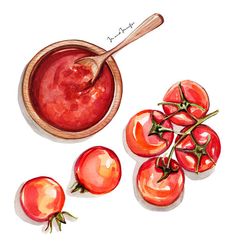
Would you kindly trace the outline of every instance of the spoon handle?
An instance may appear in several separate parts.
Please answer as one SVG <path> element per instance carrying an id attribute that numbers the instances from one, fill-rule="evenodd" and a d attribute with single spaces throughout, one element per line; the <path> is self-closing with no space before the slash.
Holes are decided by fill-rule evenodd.
<path id="1" fill-rule="evenodd" d="M 163 17 L 159 14 L 155 13 L 149 17 L 144 21 L 127 37 L 120 43 L 109 51 L 104 54 L 104 59 L 106 59 L 111 55 L 127 45 L 145 35 L 161 25 L 164 21 Z"/>

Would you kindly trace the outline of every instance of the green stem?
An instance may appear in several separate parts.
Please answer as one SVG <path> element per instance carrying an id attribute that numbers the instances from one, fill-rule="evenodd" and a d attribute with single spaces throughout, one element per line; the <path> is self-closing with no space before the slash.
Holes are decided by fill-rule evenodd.
<path id="1" fill-rule="evenodd" d="M 158 106 L 163 105 L 170 105 L 177 106 L 181 103 L 173 102 L 167 102 L 163 101 L 165 102 L 161 102 L 157 104 Z"/>
<path id="2" fill-rule="evenodd" d="M 198 108 L 203 111 L 205 111 L 205 107 L 204 109 L 203 107 L 199 105 L 194 103 L 190 103 L 190 106 L 193 106 Z"/>
<path id="3" fill-rule="evenodd" d="M 65 215 L 74 219 L 76 219 L 78 218 L 74 216 L 68 212 L 64 211 L 60 212 L 54 214 L 48 219 L 48 223 L 46 228 L 45 229 L 46 232 L 49 228 L 50 229 L 50 233 L 52 233 L 53 221 L 54 220 L 56 221 L 59 231 L 61 231 L 62 230 L 61 225 L 61 223 L 66 224 L 66 223 L 64 215 Z"/>
<path id="4" fill-rule="evenodd" d="M 71 193 L 77 192 L 77 191 L 81 193 L 87 192 L 87 191 L 84 186 L 80 183 L 79 182 L 75 182 L 71 188 L 71 190 L 72 188 Z"/>
<path id="5" fill-rule="evenodd" d="M 170 165 L 170 161 L 172 157 L 172 156 L 177 145 L 188 135 L 199 125 L 201 124 L 210 118 L 216 115 L 217 113 L 218 115 L 219 110 L 217 110 L 215 111 L 211 113 L 210 113 L 203 118 L 197 120 L 197 122 L 193 125 L 181 135 L 181 136 L 175 143 L 171 149 L 171 150 L 168 157 L 167 167 L 168 169 Z"/>

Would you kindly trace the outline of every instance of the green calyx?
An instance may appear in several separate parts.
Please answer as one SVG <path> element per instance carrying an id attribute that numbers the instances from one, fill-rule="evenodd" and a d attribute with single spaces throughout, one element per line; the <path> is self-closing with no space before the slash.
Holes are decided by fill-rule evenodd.
<path id="1" fill-rule="evenodd" d="M 157 182 L 158 183 L 165 179 L 172 173 L 177 173 L 179 169 L 179 166 L 175 167 L 174 167 L 170 165 L 168 167 L 167 162 L 166 164 L 164 158 L 162 158 L 162 162 L 161 164 L 159 163 L 160 159 L 161 158 L 157 158 L 156 165 L 156 167 L 161 169 L 163 171 L 163 175 L 161 177 Z"/>
<path id="2" fill-rule="evenodd" d="M 200 163 L 201 165 L 201 160 L 202 156 L 203 156 L 207 155 L 211 161 L 215 164 L 214 160 L 213 160 L 207 151 L 207 147 L 211 140 L 211 136 L 209 135 L 207 140 L 205 144 L 202 145 L 198 143 L 197 142 L 193 135 L 194 134 L 190 134 L 191 137 L 193 141 L 195 146 L 194 149 L 181 148 L 177 148 L 176 146 L 176 150 L 186 153 L 193 153 L 197 158 L 197 162 L 195 170 L 196 175 L 197 174 L 199 173 Z"/>
<path id="3" fill-rule="evenodd" d="M 156 122 L 156 121 L 153 120 L 152 122 L 153 122 L 152 126 L 148 135 L 150 136 L 151 135 L 157 135 L 161 137 L 163 136 L 161 135 L 165 132 L 175 132 L 172 129 L 164 127 Z"/>
<path id="4" fill-rule="evenodd" d="M 78 218 L 69 213 L 65 211 L 61 212 L 56 213 L 49 217 L 47 227 L 45 229 L 46 232 L 49 228 L 50 229 L 50 233 L 52 232 L 53 224 L 53 220 L 55 220 L 57 224 L 59 231 L 63 230 L 62 229 L 61 226 L 62 224 L 66 224 L 65 216 L 63 215 L 66 215 L 74 219 L 76 219 Z"/>
<path id="5" fill-rule="evenodd" d="M 75 182 L 72 186 L 71 189 L 71 193 L 77 192 L 77 191 L 81 193 L 87 192 L 87 191 L 84 186 L 80 183 L 79 182 Z"/>
<path id="6" fill-rule="evenodd" d="M 196 107 L 203 111 L 207 110 L 198 104 L 190 102 L 186 99 L 185 95 L 182 88 L 181 82 L 180 81 L 178 85 L 179 89 L 181 102 L 178 103 L 174 102 L 165 102 L 165 101 L 158 104 L 159 105 L 167 105 L 176 106 L 177 108 L 177 110 L 173 113 L 167 116 L 169 117 L 166 118 L 169 118 L 173 116 L 181 111 L 185 111 L 186 112 L 195 120 L 195 117 L 188 111 L 188 107 L 191 106 Z"/>
<path id="7" fill-rule="evenodd" d="M 148 136 L 155 135 L 159 136 L 163 141 L 168 141 L 162 137 L 163 133 L 166 132 L 174 132 L 174 130 L 170 128 L 167 128 L 156 122 L 153 116 L 152 114 L 152 126 L 149 132 Z"/>

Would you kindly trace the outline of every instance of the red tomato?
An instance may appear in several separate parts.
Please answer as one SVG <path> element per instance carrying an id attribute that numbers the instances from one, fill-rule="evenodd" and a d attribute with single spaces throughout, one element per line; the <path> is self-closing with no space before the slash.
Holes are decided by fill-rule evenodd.
<path id="1" fill-rule="evenodd" d="M 137 155 L 145 157 L 149 157 L 159 155 L 167 150 L 171 144 L 173 140 L 174 135 L 171 122 L 168 120 L 164 120 L 165 116 L 162 112 L 155 110 L 143 110 L 132 117 L 129 122 L 126 128 L 126 141 L 131 151 Z"/>
<path id="2" fill-rule="evenodd" d="M 107 193 L 113 190 L 118 184 L 120 180 L 121 176 L 121 167 L 120 162 L 116 154 L 111 150 L 105 147 L 100 146 L 96 146 L 89 149 L 82 153 L 77 160 L 74 169 L 75 174 L 77 181 L 75 186 L 72 191 L 73 192 L 78 191 L 83 192 L 86 190 L 94 194 L 102 194 Z"/>
<path id="3" fill-rule="evenodd" d="M 188 80 L 186 80 L 179 83 L 174 84 L 167 92 L 164 97 L 162 103 L 164 111 L 168 116 L 173 123 L 184 126 L 195 124 L 196 120 L 195 119 L 201 118 L 206 115 L 209 108 L 209 99 L 207 93 L 204 88 L 195 82 Z"/>
<path id="4" fill-rule="evenodd" d="M 48 225 L 46 229 L 50 228 L 52 232 L 52 222 L 55 218 L 59 228 L 61 231 L 61 223 L 66 223 L 65 221 L 64 214 L 74 217 L 67 212 L 61 212 L 65 201 L 65 196 L 64 192 L 62 188 L 56 181 L 51 178 L 47 177 L 38 177 L 30 180 L 25 183 L 22 188 L 20 194 L 20 199 L 21 205 L 24 211 L 28 217 L 35 221 L 41 222 L 48 221 Z"/>
<path id="5" fill-rule="evenodd" d="M 169 169 L 167 166 L 168 158 L 157 157 L 159 158 L 152 158 L 147 161 L 143 163 L 138 172 L 137 177 L 137 187 L 140 193 L 144 200 L 151 204 L 158 206 L 168 206 L 175 202 L 180 196 L 184 188 L 184 173 L 176 161 L 171 159 Z"/>
<path id="6" fill-rule="evenodd" d="M 181 141 L 179 143 L 176 147 L 175 153 L 178 161 L 181 166 L 185 169 L 191 172 L 203 172 L 210 169 L 214 167 L 219 157 L 221 150 L 220 140 L 216 132 L 206 125 L 198 125 L 194 130 Z M 181 136 L 177 135 L 176 142 L 177 142 Z M 181 131 L 184 132 L 189 128 L 187 127 Z"/>
<path id="7" fill-rule="evenodd" d="M 30 180 L 25 183 L 22 188 L 21 193 L 20 200 L 21 198 L 21 204 L 23 209 L 27 215 L 27 216 L 36 221 L 42 222 L 43 221 L 47 221 L 50 216 L 61 211 L 63 207 L 65 200 L 65 195 L 63 190 L 61 186 L 54 180 L 48 177 L 38 177 Z"/>

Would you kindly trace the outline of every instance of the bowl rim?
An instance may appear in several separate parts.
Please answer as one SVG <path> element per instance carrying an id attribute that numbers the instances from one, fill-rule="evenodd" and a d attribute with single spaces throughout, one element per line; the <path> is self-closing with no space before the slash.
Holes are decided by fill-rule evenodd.
<path id="1" fill-rule="evenodd" d="M 113 57 L 109 57 L 106 61 L 106 63 L 110 69 L 114 80 L 114 93 L 112 101 L 108 111 L 106 113 L 101 120 L 94 125 L 84 130 L 78 131 L 68 131 L 57 128 L 51 125 L 40 117 L 35 110 L 31 100 L 30 93 L 30 89 L 31 77 L 41 60 L 49 54 L 56 51 L 64 48 L 77 47 L 84 48 L 91 51 L 96 54 L 101 54 L 106 51 L 97 45 L 81 40 L 72 39 L 70 40 L 65 40 L 56 42 L 49 45 L 44 48 L 37 53 L 29 62 L 26 66 L 25 70 L 23 74 L 22 83 L 22 97 L 25 108 L 28 114 L 33 121 L 42 129 L 48 133 L 56 137 L 64 139 L 79 139 L 87 137 L 92 135 L 104 128 L 113 118 L 117 112 L 121 102 L 123 85 L 122 87 L 122 78 L 118 67 Z"/>

